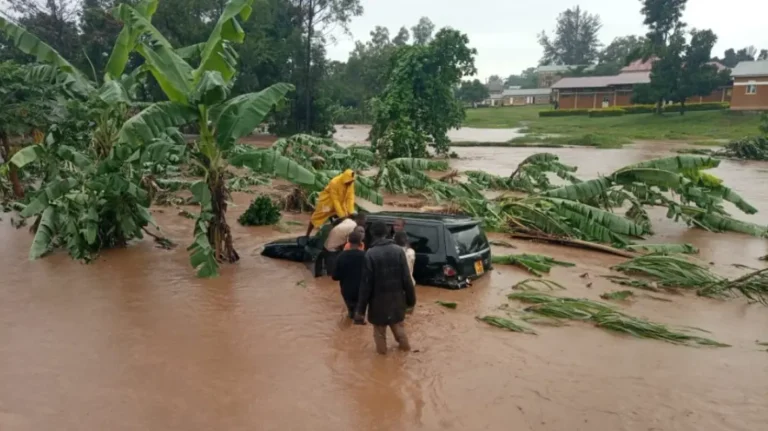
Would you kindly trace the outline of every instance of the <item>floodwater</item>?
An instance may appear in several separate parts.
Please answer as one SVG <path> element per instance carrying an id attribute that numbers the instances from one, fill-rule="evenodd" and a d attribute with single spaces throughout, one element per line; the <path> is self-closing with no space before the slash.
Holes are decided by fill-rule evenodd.
<path id="1" fill-rule="evenodd" d="M 462 128 L 449 130 L 448 135 L 449 139 L 454 142 L 468 141 L 497 143 L 506 142 L 514 138 L 524 135 L 519 128 L 495 129 L 462 127 Z M 367 125 L 335 125 L 336 131 L 334 135 L 334 139 L 343 144 L 364 144 L 367 140 L 371 127 Z"/>
<path id="2" fill-rule="evenodd" d="M 149 241 L 106 252 L 92 264 L 79 264 L 60 252 L 33 263 L 26 259 L 31 236 L 26 229 L 13 230 L 5 213 L 0 224 L 2 283 L 0 287 L 0 431 L 77 430 L 494 430 L 589 431 L 646 430 L 758 430 L 768 424 L 768 351 L 755 340 L 768 341 L 768 309 L 742 300 L 719 301 L 691 296 L 656 294 L 663 302 L 639 292 L 636 300 L 622 306 L 628 313 L 670 324 L 697 327 L 712 331 L 706 336 L 733 345 L 729 348 L 695 348 L 620 336 L 578 323 L 559 328 L 537 327 L 538 336 L 510 333 L 478 323 L 474 316 L 497 313 L 514 283 L 528 277 L 518 269 L 498 268 L 462 292 L 418 286 L 418 306 L 406 325 L 415 351 L 406 354 L 393 350 L 385 358 L 375 354 L 370 326 L 352 326 L 345 319 L 337 285 L 327 279 L 314 279 L 301 264 L 261 258 L 260 246 L 274 238 L 298 235 L 307 217 L 287 215 L 289 233 L 270 228 L 243 228 L 235 222 L 250 197 L 239 193 L 228 215 L 242 260 L 211 281 L 194 278 L 185 249 L 191 239 L 192 223 L 168 207 L 153 211 L 165 234 L 181 244 L 172 251 L 158 249 Z M 652 241 L 686 241 L 702 248 L 701 258 L 725 275 L 738 272 L 731 263 L 762 267 L 758 257 L 768 252 L 765 240 L 732 234 L 711 234 L 667 222 L 661 213 L 654 222 L 659 236 Z M 622 258 L 570 248 L 511 241 L 518 250 L 495 248 L 495 253 L 540 252 L 578 264 L 573 268 L 554 268 L 551 278 L 565 285 L 569 296 L 597 299 L 602 292 L 617 288 L 599 277 Z M 644 144 L 620 150 L 550 149 L 567 163 L 579 165 L 582 179 L 664 153 L 666 147 Z M 765 222 L 768 211 L 768 164 L 724 162 L 715 172 L 761 211 L 762 216 L 743 218 Z M 481 168 L 503 175 L 536 149 L 460 148 L 457 168 Z M 458 302 L 457 310 L 444 309 L 434 303 L 438 300 Z"/>

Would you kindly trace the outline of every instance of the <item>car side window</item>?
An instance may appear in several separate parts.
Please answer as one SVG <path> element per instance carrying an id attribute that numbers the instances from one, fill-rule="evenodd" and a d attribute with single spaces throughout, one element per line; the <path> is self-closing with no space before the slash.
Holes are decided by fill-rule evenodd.
<path id="1" fill-rule="evenodd" d="M 416 253 L 434 254 L 438 252 L 439 248 L 438 231 L 437 227 L 433 226 L 425 226 L 410 224 L 406 223 L 405 228 L 408 238 L 410 244 Z"/>

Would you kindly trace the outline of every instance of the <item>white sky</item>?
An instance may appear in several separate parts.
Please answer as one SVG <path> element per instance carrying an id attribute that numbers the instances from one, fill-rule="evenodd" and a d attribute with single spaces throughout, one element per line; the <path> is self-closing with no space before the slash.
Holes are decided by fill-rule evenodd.
<path id="1" fill-rule="evenodd" d="M 480 79 L 496 74 L 505 77 L 537 64 L 542 52 L 537 42 L 537 34 L 543 30 L 552 33 L 559 13 L 578 4 L 584 10 L 600 15 L 604 26 L 599 34 L 602 42 L 607 45 L 614 37 L 634 34 L 641 35 L 648 30 L 642 25 L 641 0 L 543 0 L 533 1 L 511 0 L 360 0 L 365 10 L 363 16 L 354 18 L 350 26 L 351 36 L 337 35 L 337 44 L 326 46 L 330 59 L 346 61 L 357 40 L 369 41 L 369 32 L 379 25 L 389 28 L 392 38 L 401 26 L 413 27 L 423 15 L 429 17 L 438 29 L 447 26 L 455 28 L 467 34 L 471 45 L 477 49 L 476 65 Z M 750 45 L 768 50 L 768 0 L 689 0 L 683 20 L 692 28 L 710 28 L 720 37 L 712 55 L 721 56 L 725 49 L 732 47 L 737 49 Z"/>

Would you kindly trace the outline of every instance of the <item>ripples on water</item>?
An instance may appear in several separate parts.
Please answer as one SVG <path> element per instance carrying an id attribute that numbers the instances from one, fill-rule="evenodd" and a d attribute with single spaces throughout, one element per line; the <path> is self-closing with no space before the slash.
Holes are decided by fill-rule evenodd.
<path id="1" fill-rule="evenodd" d="M 105 253 L 91 265 L 78 264 L 60 253 L 32 263 L 25 258 L 32 237 L 28 232 L 11 228 L 6 214 L 0 228 L 3 282 L 0 291 L 0 430 L 265 430 L 302 429 L 325 430 L 455 429 L 578 430 L 757 430 L 768 421 L 768 356 L 754 341 L 768 341 L 768 311 L 740 300 L 724 302 L 692 297 L 673 297 L 670 303 L 641 299 L 628 306 L 630 313 L 664 322 L 708 328 L 712 337 L 735 346 L 727 349 L 686 348 L 654 341 L 629 339 L 577 324 L 562 328 L 537 328 L 538 336 L 507 333 L 476 322 L 473 316 L 494 313 L 512 284 L 528 277 L 521 271 L 499 268 L 463 292 L 418 287 L 419 306 L 406 324 L 416 352 L 378 357 L 374 353 L 370 326 L 356 327 L 345 320 L 337 285 L 326 279 L 315 280 L 301 264 L 263 259 L 258 253 L 263 242 L 286 235 L 270 229 L 245 229 L 234 222 L 250 197 L 239 194 L 229 216 L 243 260 L 214 280 L 194 279 L 183 245 L 190 240 L 191 223 L 167 210 L 154 216 L 180 246 L 172 251 L 159 250 L 149 242 Z M 764 240 L 737 235 L 708 234 L 660 219 L 654 221 L 661 241 L 688 241 L 702 248 L 702 259 L 717 261 L 719 270 L 739 260 L 759 267 L 756 257 L 766 253 Z M 579 264 L 574 268 L 555 268 L 552 278 L 568 286 L 568 295 L 597 299 L 599 294 L 614 287 L 595 276 L 620 259 L 574 249 L 517 242 L 520 252 L 546 253 Z M 565 163 L 578 165 L 583 179 L 659 155 L 659 148 L 641 146 L 623 150 L 552 149 Z M 762 164 L 724 162 L 714 173 L 761 210 L 755 221 L 768 214 L 767 175 Z M 505 174 L 536 149 L 460 148 L 457 166 Z M 458 310 L 448 310 L 433 304 L 436 299 L 459 302 Z"/>

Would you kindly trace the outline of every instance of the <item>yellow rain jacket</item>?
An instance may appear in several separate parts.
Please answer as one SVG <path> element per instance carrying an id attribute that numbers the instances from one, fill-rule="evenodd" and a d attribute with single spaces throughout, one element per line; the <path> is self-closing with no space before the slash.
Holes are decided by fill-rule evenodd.
<path id="1" fill-rule="evenodd" d="M 344 170 L 344 172 L 333 178 L 317 198 L 316 207 L 311 219 L 312 224 L 317 228 L 323 225 L 327 219 L 334 215 L 341 218 L 351 216 L 354 212 L 355 204 L 354 206 L 355 193 L 354 189 L 355 175 L 351 169 Z"/>

